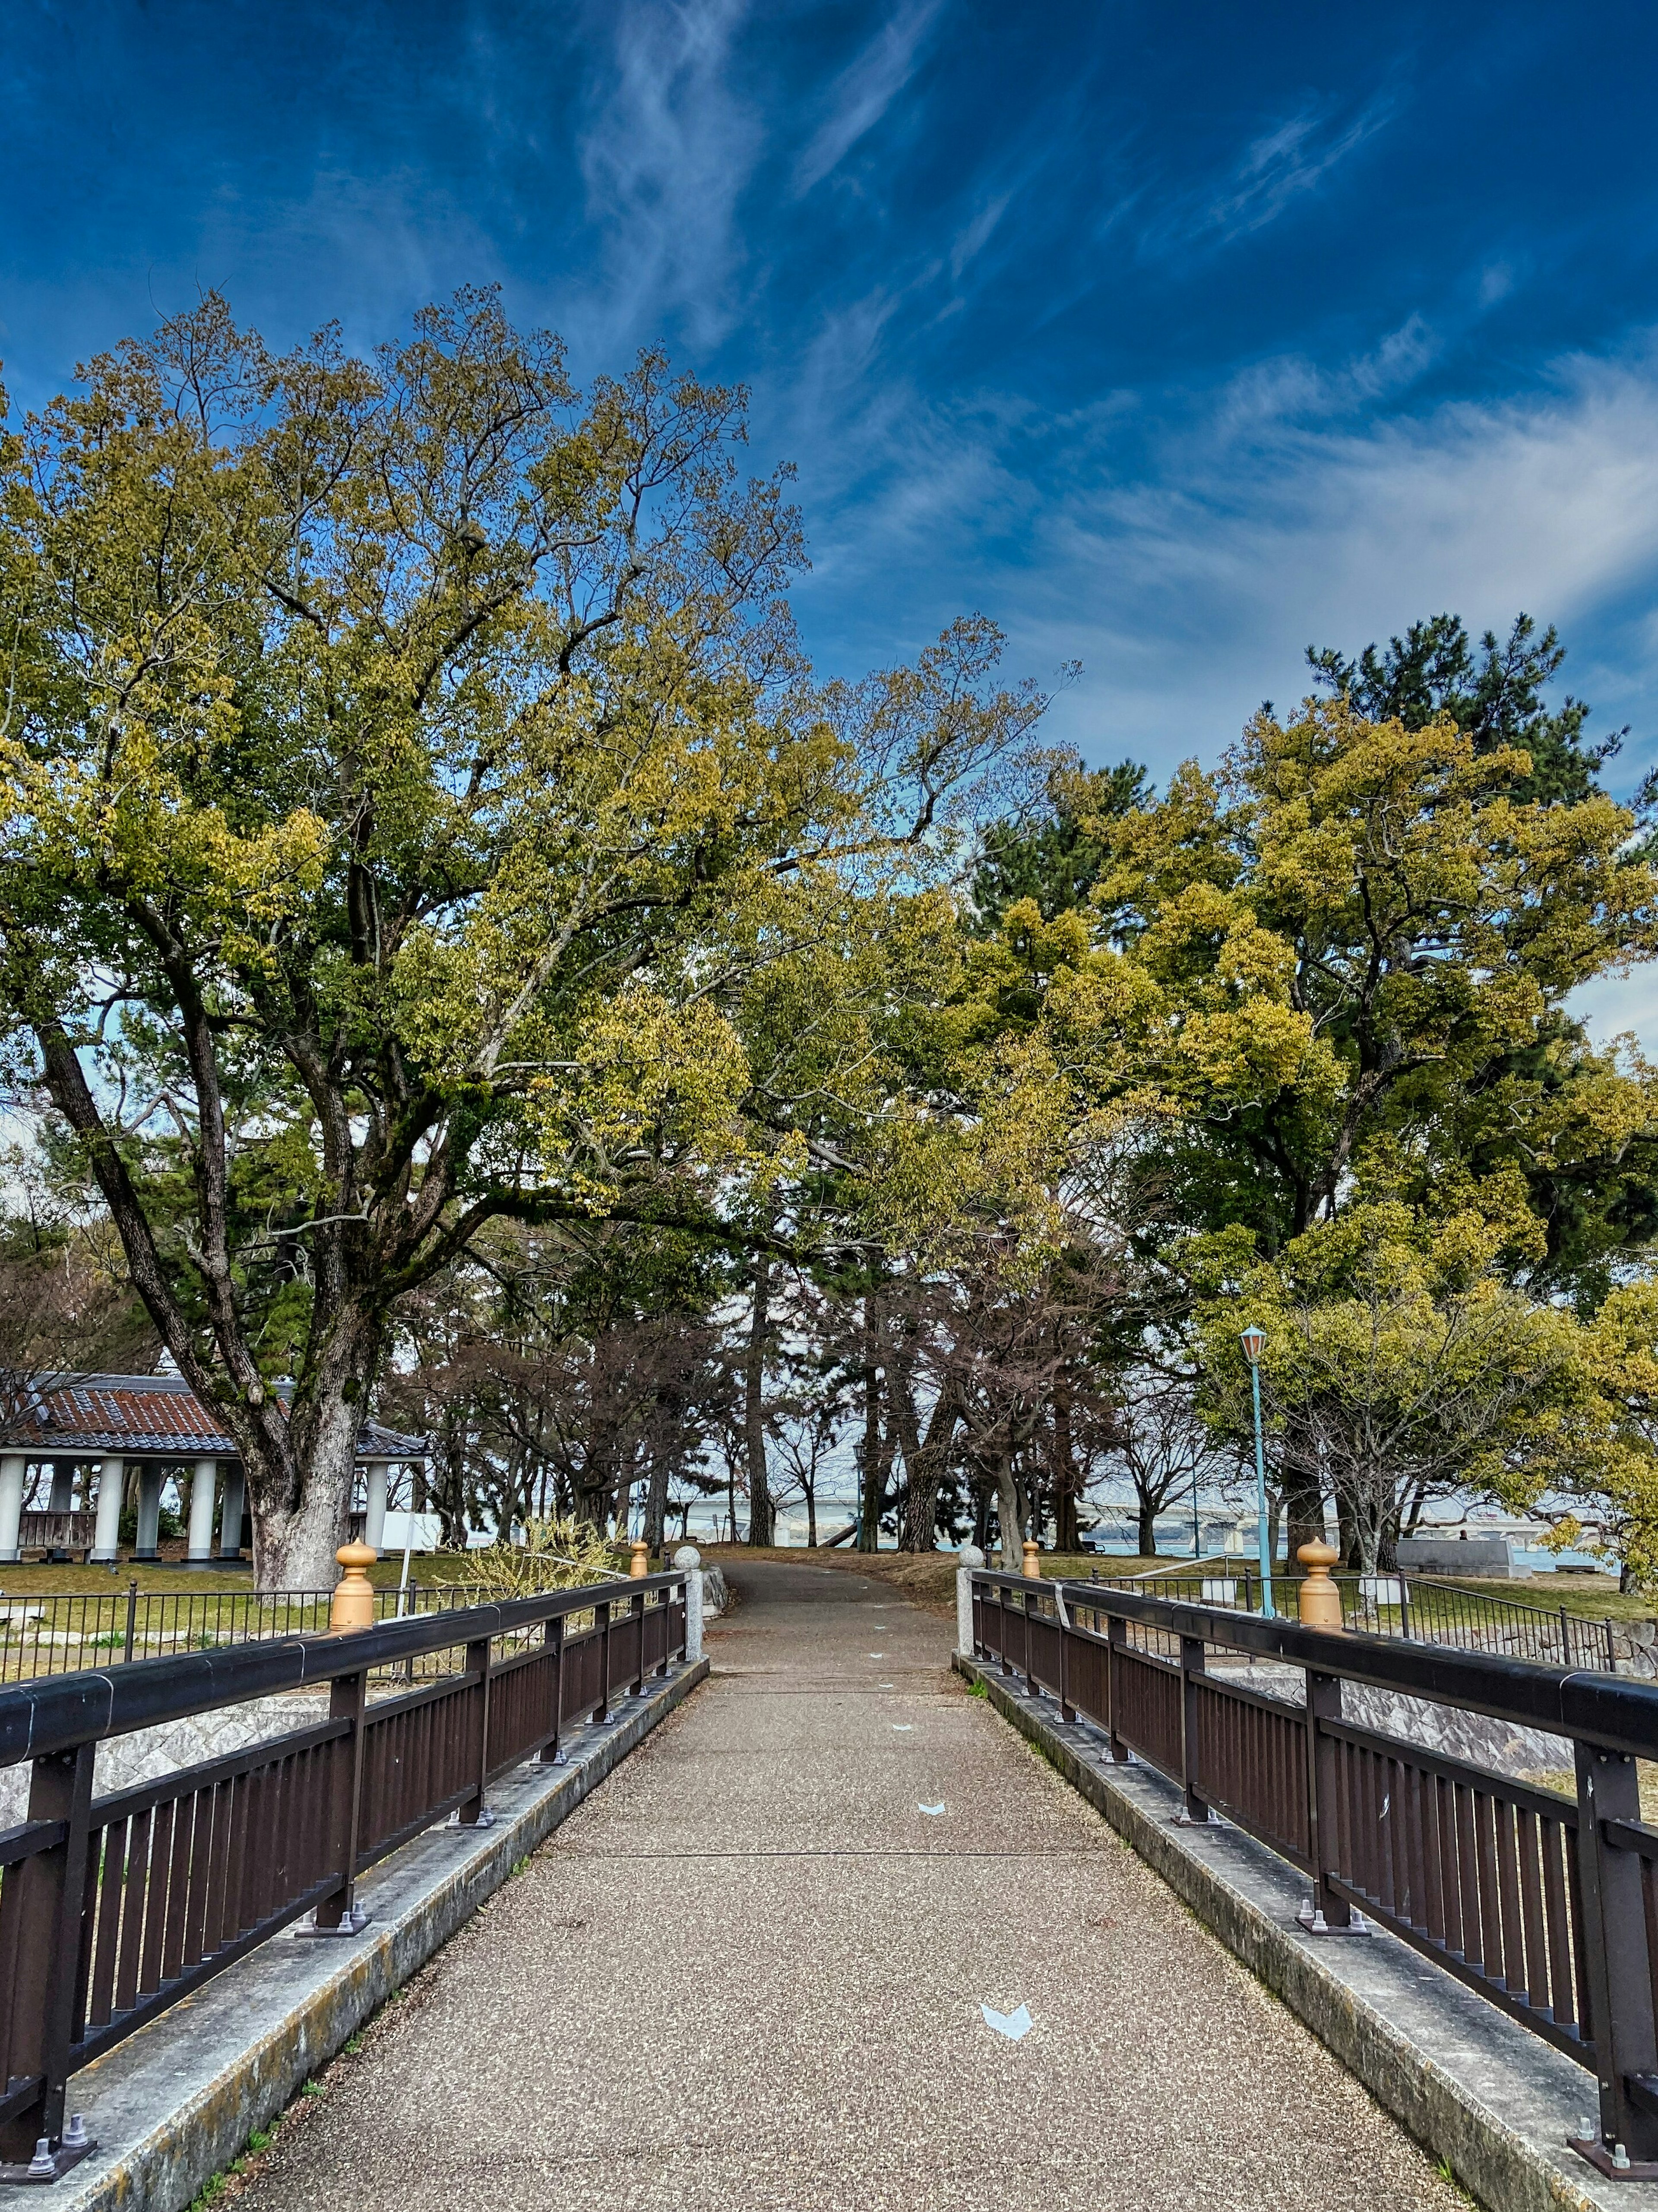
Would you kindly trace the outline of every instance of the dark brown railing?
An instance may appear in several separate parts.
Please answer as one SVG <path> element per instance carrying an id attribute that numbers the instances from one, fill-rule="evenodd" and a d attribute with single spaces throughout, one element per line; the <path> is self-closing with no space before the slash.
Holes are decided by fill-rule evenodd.
<path id="1" fill-rule="evenodd" d="M 1658 1686 L 1618 1677 L 1328 1630 L 1080 1583 L 1052 1583 L 976 1571 L 972 1577 L 975 1653 L 1036 1693 L 1053 1694 L 1066 1724 L 1081 1716 L 1104 1732 L 1113 1759 L 1137 1755 L 1179 1784 L 1192 1820 L 1221 1811 L 1308 1875 L 1316 1926 L 1349 1926 L 1356 1907 L 1595 2074 L 1600 2090 L 1600 2151 L 1621 2142 L 1633 2160 L 1658 2160 L 1658 1829 L 1641 1820 L 1637 1761 L 1658 1759 Z M 1508 1778 L 1344 1717 L 1344 1680 L 1476 1712 L 1568 1739 L 1575 1747 L 1576 1796 Z M 1301 1672 L 1302 1698 L 1233 1680 L 1225 1662 L 1240 1653 Z"/>
<path id="2" fill-rule="evenodd" d="M 1340 1591 L 1344 1626 L 1365 1633 L 1516 1657 L 1566 1668 L 1618 1671 L 1634 1656 L 1633 1640 L 1609 1619 L 1558 1607 L 1539 1607 L 1436 1577 L 1402 1571 L 1371 1577 L 1346 1574 L 1332 1577 Z M 1115 1577 L 1095 1571 L 1090 1582 L 1194 1603 L 1222 1603 L 1251 1613 L 1261 1611 L 1262 1581 L 1257 1569 L 1229 1562 L 1226 1567 L 1137 1574 L 1131 1577 Z M 1273 1577 L 1276 1605 L 1293 1617 L 1301 1576 L 1286 1572 Z"/>
<path id="3" fill-rule="evenodd" d="M 0 1595 L 0 1684 L 103 1668 L 180 1652 L 219 1649 L 232 1644 L 326 1631 L 333 1590 L 143 1589 L 132 1579 L 123 1588 L 33 1595 Z M 411 1583 L 404 1589 L 385 1588 L 374 1591 L 377 1621 L 473 1605 L 487 1600 L 476 1585 Z"/>
<path id="4" fill-rule="evenodd" d="M 686 1577 L 681 1572 L 417 1616 L 349 1633 L 295 1638 L 55 1677 L 0 1692 L 0 1767 L 32 1762 L 27 1819 L 0 1838 L 0 2159 L 27 2157 L 39 2139 L 61 2140 L 67 2082 L 75 2073 L 276 1932 L 308 1913 L 321 1930 L 354 1929 L 357 1877 L 400 1844 L 450 1814 L 475 1824 L 488 1783 L 530 1757 L 555 1759 L 570 1723 L 604 1719 L 618 1689 L 636 1692 L 686 1651 Z M 95 1746 L 107 1737 L 280 1692 L 327 1685 L 327 1717 L 221 1759 L 99 1800 L 92 1796 Z"/>

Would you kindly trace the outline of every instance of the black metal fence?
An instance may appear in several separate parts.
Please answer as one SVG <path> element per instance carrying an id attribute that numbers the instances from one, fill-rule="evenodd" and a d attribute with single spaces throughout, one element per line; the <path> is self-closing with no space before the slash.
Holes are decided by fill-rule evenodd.
<path id="1" fill-rule="evenodd" d="M 450 1813 L 476 1823 L 489 1782 L 532 1756 L 552 1759 L 571 1721 L 604 1718 L 618 1688 L 637 1692 L 686 1650 L 686 1577 L 680 1572 L 482 1606 L 443 1608 L 350 1633 L 245 1643 L 235 1648 L 61 1675 L 0 1692 L 0 1766 L 32 1763 L 27 1819 L 0 1837 L 0 2158 L 26 2157 L 40 2138 L 61 2142 L 67 2081 L 75 2073 L 277 1931 L 308 1913 L 323 1929 L 352 1927 L 356 1878 L 398 1846 Z M 331 1688 L 327 1718 L 137 1788 L 94 1799 L 93 1760 L 100 1741 L 150 1725 L 320 1684 Z M 436 1667 L 431 1680 L 401 1687 L 413 1670 Z M 371 1700 L 370 1680 L 397 1686 Z"/>
<path id="2" fill-rule="evenodd" d="M 0 1595 L 0 1683 L 11 1683 L 155 1657 L 327 1631 L 333 1592 L 329 1590 L 144 1589 L 131 1580 L 124 1589 L 27 1596 Z M 404 1589 L 379 1589 L 374 1593 L 376 1620 L 424 1615 L 489 1601 L 475 1585 L 411 1583 Z"/>
<path id="3" fill-rule="evenodd" d="M 1368 1577 L 1348 1573 L 1332 1577 L 1340 1590 L 1344 1626 L 1365 1633 L 1521 1658 L 1563 1668 L 1615 1671 L 1631 1656 L 1629 1642 L 1611 1620 L 1573 1612 L 1565 1607 L 1542 1607 L 1424 1575 L 1398 1573 Z M 1224 1605 L 1247 1613 L 1262 1612 L 1263 1582 L 1258 1571 L 1240 1564 L 1237 1567 L 1125 1577 L 1097 1577 L 1102 1587 L 1155 1594 L 1186 1602 Z M 1293 1618 L 1301 1577 L 1285 1573 L 1272 1579 L 1276 1605 Z"/>
<path id="4" fill-rule="evenodd" d="M 972 1577 L 975 1652 L 1058 1701 L 1065 1723 L 1081 1715 L 1104 1731 L 1115 1759 L 1135 1754 L 1179 1783 L 1192 1820 L 1220 1811 L 1305 1873 L 1325 1925 L 1346 1926 L 1356 1907 L 1595 2074 L 1600 2087 L 1599 2165 L 1621 2142 L 1637 2162 L 1658 2160 L 1658 1828 L 1642 1820 L 1637 1761 L 1658 1759 L 1658 1687 L 1640 1681 L 1328 1630 L 1085 1583 L 1050 1583 L 986 1571 Z M 1344 1717 L 1344 1680 L 1455 1707 L 1569 1739 L 1575 1749 L 1575 1796 L 1515 1781 Z M 1240 1653 L 1301 1669 L 1306 1687 L 1299 1703 L 1210 1669 L 1210 1655 Z"/>

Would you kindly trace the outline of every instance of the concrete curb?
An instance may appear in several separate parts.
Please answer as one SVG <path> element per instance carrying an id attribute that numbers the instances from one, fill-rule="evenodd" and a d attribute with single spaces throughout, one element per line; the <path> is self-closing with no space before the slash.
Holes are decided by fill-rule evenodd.
<path id="1" fill-rule="evenodd" d="M 1143 1763 L 1116 1766 L 1091 1730 L 1059 1725 L 1052 1700 L 1028 1697 L 1009 1679 L 958 1652 L 952 1662 L 1094 1807 L 1240 1960 L 1311 2030 L 1402 2124 L 1492 2212 L 1610 2212 L 1633 2201 L 1628 2187 L 1604 2183 L 1565 2148 L 1565 2137 L 1595 2106 L 1595 2078 L 1389 1936 L 1322 1942 L 1302 1933 L 1293 1917 L 1308 1883 L 1295 1869 L 1230 1824 L 1183 1829 L 1171 1825 L 1181 1802 L 1177 1787 Z"/>
<path id="2" fill-rule="evenodd" d="M 54 2212 L 180 2212 L 381 2006 L 426 1962 L 511 1873 L 710 1672 L 705 1656 L 654 1681 L 611 1723 L 572 1735 L 565 1767 L 526 1765 L 491 1786 L 488 1803 L 497 1817 L 490 1828 L 431 1828 L 395 1853 L 359 1883 L 358 1898 L 374 1917 L 359 1938 L 336 1943 L 275 1937 L 73 2079 L 70 2105 L 83 2111 L 101 2148 L 55 2186 Z"/>

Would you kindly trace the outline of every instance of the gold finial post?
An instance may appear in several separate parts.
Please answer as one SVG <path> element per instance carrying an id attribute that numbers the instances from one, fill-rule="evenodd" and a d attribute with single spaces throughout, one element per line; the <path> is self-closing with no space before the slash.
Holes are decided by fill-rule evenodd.
<path id="1" fill-rule="evenodd" d="M 1301 1626 L 1338 1631 L 1343 1627 L 1340 1593 L 1329 1571 L 1339 1556 L 1336 1549 L 1326 1542 L 1316 1540 L 1299 1547 L 1295 1556 L 1308 1571 L 1299 1591 L 1299 1617 Z"/>
<path id="2" fill-rule="evenodd" d="M 374 1547 L 363 1543 L 349 1543 L 338 1549 L 335 1559 L 344 1571 L 332 1597 L 329 1626 L 331 1631 L 357 1630 L 373 1626 L 375 1619 L 375 1593 L 367 1571 L 379 1556 Z"/>
<path id="3" fill-rule="evenodd" d="M 1031 1578 L 1040 1578 L 1039 1547 L 1034 1540 L 1026 1540 L 1022 1546 L 1022 1571 L 1024 1577 Z"/>
<path id="4" fill-rule="evenodd" d="M 629 1573 L 630 1578 L 643 1578 L 648 1576 L 649 1546 L 644 1538 L 631 1539 Z"/>

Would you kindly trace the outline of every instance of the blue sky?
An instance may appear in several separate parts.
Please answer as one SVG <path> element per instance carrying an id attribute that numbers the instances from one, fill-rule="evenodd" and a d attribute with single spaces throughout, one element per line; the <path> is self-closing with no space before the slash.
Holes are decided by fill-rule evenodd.
<path id="1" fill-rule="evenodd" d="M 1635 735 L 1613 781 L 1627 789 L 1658 750 L 1658 174 L 1650 147 L 1658 18 L 1638 6 L 1145 6 L 992 0 L 611 0 L 606 4 L 10 0 L 1 69 L 0 345 L 15 399 L 38 404 L 91 351 L 214 285 L 277 343 L 335 316 L 363 344 L 398 331 L 413 307 L 466 281 L 499 282 L 513 313 L 561 330 L 583 375 L 663 337 L 682 363 L 752 385 L 755 458 L 795 460 L 814 564 L 797 605 L 820 665 L 848 672 L 915 651 L 956 611 L 982 608 L 1008 629 L 1014 673 L 1085 664 L 1049 728 L 1094 758 L 1212 757 L 1261 696 L 1295 697 L 1308 641 L 1356 645 L 1445 606 L 1484 626 L 1524 609 L 1563 626 L 1573 687 Z"/>

